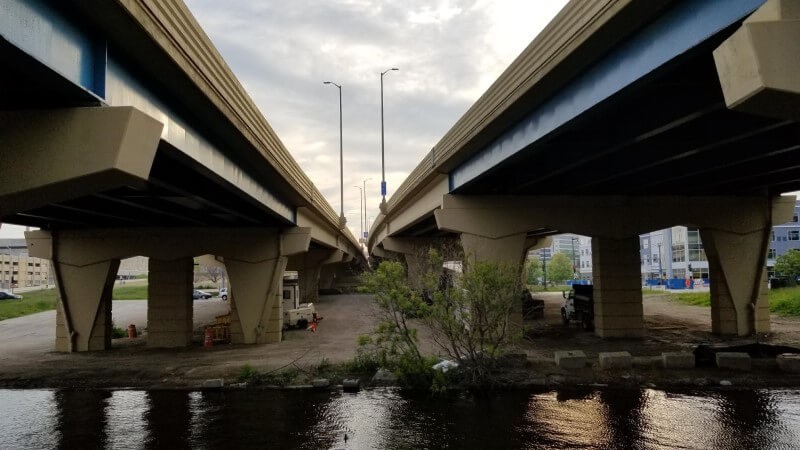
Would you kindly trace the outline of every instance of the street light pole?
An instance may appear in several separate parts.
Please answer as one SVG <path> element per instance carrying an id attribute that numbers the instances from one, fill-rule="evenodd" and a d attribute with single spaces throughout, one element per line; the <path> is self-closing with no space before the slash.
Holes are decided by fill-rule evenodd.
<path id="1" fill-rule="evenodd" d="M 576 277 L 577 267 L 576 257 L 575 250 L 575 245 L 574 247 L 575 240 L 579 239 L 578 238 L 574 237 L 571 237 L 572 252 L 573 266 L 573 278 L 578 278 Z"/>
<path id="2" fill-rule="evenodd" d="M 340 151 L 340 227 L 343 228 L 346 223 L 346 221 L 343 210 L 343 156 L 342 117 L 342 86 L 336 83 L 330 81 L 326 81 L 322 84 L 330 84 L 336 86 L 339 91 L 339 105 Z"/>
<path id="3" fill-rule="evenodd" d="M 361 242 L 362 236 L 363 238 L 364 221 L 363 212 L 363 196 L 364 192 L 362 187 L 358 186 L 354 186 L 354 187 L 359 189 L 360 191 L 360 211 L 359 209 L 360 217 L 361 237 L 359 237 L 358 242 Z"/>
<path id="4" fill-rule="evenodd" d="M 364 231 L 370 231 L 366 224 L 367 220 L 367 204 L 366 197 L 367 193 L 366 186 L 366 181 L 371 181 L 371 177 L 363 180 L 362 187 L 363 187 L 362 191 L 363 199 L 363 209 L 364 213 L 363 217 L 364 225 Z M 361 238 L 367 239 L 363 232 Z"/>
<path id="5" fill-rule="evenodd" d="M 385 74 L 391 71 L 398 71 L 398 68 L 390 68 L 380 73 L 380 83 L 381 105 L 381 152 L 382 174 L 381 189 L 382 201 L 380 205 L 380 210 L 385 213 L 386 207 L 386 202 L 385 198 L 387 190 L 386 188 L 385 173 L 385 163 L 384 140 L 384 119 L 383 84 L 383 78 Z"/>

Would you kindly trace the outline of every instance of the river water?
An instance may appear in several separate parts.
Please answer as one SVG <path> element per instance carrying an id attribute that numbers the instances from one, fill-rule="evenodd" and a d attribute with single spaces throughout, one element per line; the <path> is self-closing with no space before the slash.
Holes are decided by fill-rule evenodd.
<path id="1" fill-rule="evenodd" d="M 355 394 L 304 390 L 162 391 L 112 390 L 0 390 L 0 449 L 95 448 L 312 448 L 403 448 L 545 448 L 658 449 L 662 448 L 737 449 L 800 448 L 800 390 L 739 390 L 667 391 L 648 389 L 591 388 L 587 389 L 532 392 L 507 392 L 488 399 L 476 399 L 465 395 L 435 399 L 422 395 L 409 395 L 395 389 L 365 390 Z"/>

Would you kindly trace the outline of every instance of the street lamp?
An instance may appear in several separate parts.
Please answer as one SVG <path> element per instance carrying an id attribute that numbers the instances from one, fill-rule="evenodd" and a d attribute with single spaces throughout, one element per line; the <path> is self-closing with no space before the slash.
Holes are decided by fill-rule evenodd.
<path id="1" fill-rule="evenodd" d="M 366 223 L 367 221 L 367 202 L 366 197 L 367 193 L 366 186 L 366 181 L 371 181 L 373 178 L 363 179 L 362 188 L 363 186 L 362 194 L 363 192 L 363 208 L 364 214 L 363 218 L 364 222 L 364 231 L 368 232 L 369 230 Z M 366 239 L 366 237 L 362 231 L 362 238 Z"/>
<path id="2" fill-rule="evenodd" d="M 328 84 L 333 85 L 338 88 L 339 92 L 339 102 L 340 148 L 340 224 L 339 224 L 342 229 L 345 225 L 346 221 L 343 210 L 343 161 L 342 138 L 342 86 L 336 83 L 330 81 L 326 81 L 322 84 Z"/>
<path id="3" fill-rule="evenodd" d="M 398 71 L 398 68 L 390 68 L 380 73 L 380 82 L 381 104 L 381 152 L 382 174 L 381 189 L 382 201 L 380 205 L 380 210 L 385 213 L 386 207 L 386 203 L 385 199 L 386 193 L 385 168 L 384 145 L 384 129 L 383 96 L 383 79 L 384 75 L 391 71 Z"/>
<path id="4" fill-rule="evenodd" d="M 360 191 L 360 210 L 359 208 L 360 217 L 361 237 L 359 237 L 358 242 L 362 241 L 364 225 L 363 206 L 364 189 L 360 186 L 354 186 L 354 187 L 359 189 Z"/>
<path id="5" fill-rule="evenodd" d="M 577 270 L 577 266 L 575 248 L 574 244 L 577 239 L 579 242 L 579 238 L 575 237 L 571 237 L 572 252 L 573 266 L 573 278 L 577 278 L 576 276 Z"/>

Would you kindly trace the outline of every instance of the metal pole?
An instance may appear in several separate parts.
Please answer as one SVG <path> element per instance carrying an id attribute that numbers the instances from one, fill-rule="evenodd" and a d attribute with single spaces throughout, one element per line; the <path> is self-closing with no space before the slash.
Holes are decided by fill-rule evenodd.
<path id="1" fill-rule="evenodd" d="M 342 125 L 342 86 L 336 83 L 330 81 L 326 81 L 322 84 L 329 84 L 333 85 L 337 87 L 339 91 L 339 111 L 340 145 L 340 226 L 343 228 L 346 222 L 343 210 L 343 148 Z"/>
<path id="2" fill-rule="evenodd" d="M 366 222 L 367 222 L 367 204 L 366 197 L 367 193 L 366 186 L 366 181 L 370 181 L 372 179 L 370 178 L 369 178 L 361 180 L 363 181 L 362 186 L 363 186 L 362 193 L 364 199 L 363 202 L 363 208 L 364 214 L 363 218 L 364 222 L 364 231 L 369 231 L 369 229 Z M 363 231 L 361 238 L 365 238 Z"/>
<path id="3" fill-rule="evenodd" d="M 342 119 L 342 89 L 340 85 L 337 85 L 339 92 L 339 102 L 340 142 L 340 217 L 344 219 L 343 208 L 343 152 Z"/>
<path id="4" fill-rule="evenodd" d="M 364 224 L 363 209 L 363 188 L 358 186 L 353 186 L 360 190 L 360 211 L 359 209 L 360 217 L 361 236 L 360 238 L 359 236 L 358 242 L 361 242 L 361 238 L 362 236 L 363 237 Z"/>
<path id="5" fill-rule="evenodd" d="M 384 113 L 383 90 L 383 76 L 390 71 L 396 71 L 400 69 L 396 68 L 390 68 L 380 73 L 380 84 L 381 106 L 381 161 L 382 167 L 381 190 L 382 199 L 381 206 L 382 210 L 385 209 L 385 198 L 387 190 L 386 188 L 385 173 L 385 157 L 384 134 Z"/>
<path id="6" fill-rule="evenodd" d="M 662 280 L 663 280 L 662 258 L 661 249 L 662 243 L 660 242 L 658 243 L 659 257 L 659 279 Z"/>
<path id="7" fill-rule="evenodd" d="M 576 239 L 577 238 L 573 237 L 571 239 L 572 252 L 573 266 L 573 278 L 576 278 L 575 275 L 577 271 L 577 266 L 575 250 L 574 243 Z"/>

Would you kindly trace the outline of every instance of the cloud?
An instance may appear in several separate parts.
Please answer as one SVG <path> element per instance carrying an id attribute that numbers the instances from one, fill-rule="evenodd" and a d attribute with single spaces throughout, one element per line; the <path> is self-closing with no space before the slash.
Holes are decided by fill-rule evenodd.
<path id="1" fill-rule="evenodd" d="M 353 0 L 323 2 L 304 0 L 288 2 L 187 0 L 187 5 L 295 159 L 314 182 L 335 210 L 339 212 L 339 97 L 335 87 L 321 83 L 329 80 L 341 84 L 344 162 L 344 211 L 351 211 L 348 222 L 355 233 L 359 232 L 359 187 L 367 177 L 367 216 L 375 217 L 380 199 L 380 72 L 395 66 L 401 70 L 384 75 L 385 152 L 387 181 L 390 196 L 422 158 L 561 7 L 565 1 L 516 2 L 484 0 L 462 1 L 432 1 L 410 0 L 402 2 Z"/>

